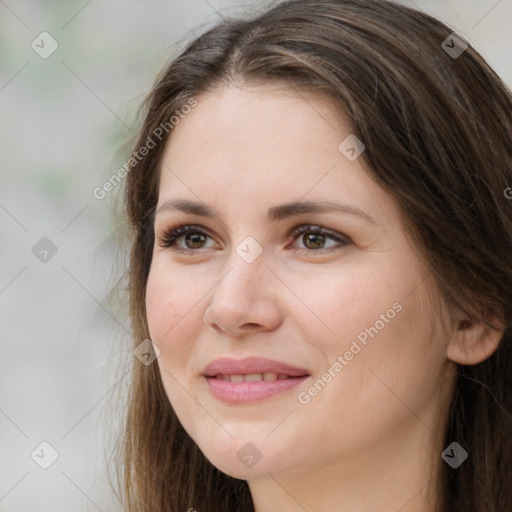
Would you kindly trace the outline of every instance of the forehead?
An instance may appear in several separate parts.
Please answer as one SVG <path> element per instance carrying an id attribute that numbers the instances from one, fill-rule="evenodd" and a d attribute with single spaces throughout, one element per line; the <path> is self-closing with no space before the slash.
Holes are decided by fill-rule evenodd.
<path id="1" fill-rule="evenodd" d="M 282 203 L 303 198 L 310 200 L 338 199 L 363 204 L 373 212 L 372 216 L 382 216 L 386 212 L 378 212 L 386 194 L 369 176 L 362 157 L 350 162 L 340 151 L 339 144 L 351 134 L 351 128 L 346 121 L 341 108 L 326 96 L 295 91 L 291 89 L 265 87 L 247 88 L 223 87 L 198 98 L 198 105 L 174 127 L 167 144 L 161 167 L 159 203 L 171 198 L 186 198 L 228 207 L 231 200 L 240 207 L 241 197 L 246 199 L 245 208 L 249 209 L 256 204 L 266 208 Z"/>
<path id="2" fill-rule="evenodd" d="M 320 95 L 308 96 L 290 89 L 267 87 L 240 88 L 231 86 L 219 88 L 199 97 L 197 106 L 173 129 L 167 144 L 166 155 L 175 161 L 191 163 L 208 161 L 211 166 L 218 166 L 220 172 L 224 167 L 255 168 L 260 163 L 281 158 L 281 163 L 301 161 L 306 157 L 308 161 L 339 157 L 338 144 L 340 135 L 349 134 L 351 129 L 344 122 L 344 118 L 340 113 L 334 114 L 335 104 Z M 295 165 L 299 172 L 303 166 Z"/>

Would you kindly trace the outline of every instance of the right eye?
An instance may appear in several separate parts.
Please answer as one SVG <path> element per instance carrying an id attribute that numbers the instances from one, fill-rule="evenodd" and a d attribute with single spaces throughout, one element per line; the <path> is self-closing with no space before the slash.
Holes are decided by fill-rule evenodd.
<path id="1" fill-rule="evenodd" d="M 211 238 L 207 231 L 193 225 L 183 225 L 165 232 L 159 241 L 159 245 L 164 248 L 172 248 L 174 251 L 186 253 L 186 252 L 193 253 L 205 248 L 205 244 L 208 238 Z M 179 242 L 181 238 L 186 246 L 180 246 Z"/>

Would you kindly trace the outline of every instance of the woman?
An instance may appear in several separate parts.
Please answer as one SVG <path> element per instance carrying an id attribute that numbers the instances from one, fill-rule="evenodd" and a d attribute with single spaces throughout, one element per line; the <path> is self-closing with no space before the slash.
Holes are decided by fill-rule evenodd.
<path id="1" fill-rule="evenodd" d="M 512 511 L 511 383 L 512 205 L 503 192 L 512 185 L 512 101 L 509 91 L 476 51 L 439 21 L 403 6 L 380 0 L 294 0 L 278 4 L 252 20 L 226 20 L 197 39 L 163 71 L 146 101 L 146 113 L 127 178 L 125 203 L 133 234 L 129 274 L 130 311 L 137 354 L 142 340 L 152 340 L 155 353 L 142 364 L 136 358 L 121 457 L 124 507 L 129 511 L 399 511 Z"/>

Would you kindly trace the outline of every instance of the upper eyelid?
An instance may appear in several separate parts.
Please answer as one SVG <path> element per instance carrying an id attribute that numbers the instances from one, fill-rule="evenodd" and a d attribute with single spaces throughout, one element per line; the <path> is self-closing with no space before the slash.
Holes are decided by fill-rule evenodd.
<path id="1" fill-rule="evenodd" d="M 179 223 L 173 227 L 167 228 L 155 229 L 156 232 L 160 231 L 163 236 L 168 236 L 180 229 L 185 228 L 189 228 L 189 231 L 194 231 L 203 232 L 212 238 L 215 238 L 212 231 L 207 227 L 196 224 Z M 290 234 L 298 232 L 299 234 L 301 229 L 309 229 L 312 231 L 322 231 L 322 234 L 331 235 L 334 237 L 348 238 L 348 236 L 329 228 L 327 228 L 319 224 L 309 223 L 302 223 L 289 230 Z"/>
<path id="2" fill-rule="evenodd" d="M 296 226 L 289 231 L 289 236 L 293 236 L 294 240 L 299 238 L 300 235 L 309 231 L 312 232 L 317 232 L 345 245 L 353 242 L 351 240 L 347 235 L 325 227 L 319 224 L 305 223 Z M 162 242 L 173 236 L 173 242 L 189 233 L 198 232 L 204 234 L 216 242 L 216 238 L 208 228 L 197 224 L 191 224 L 181 223 L 171 228 L 162 230 L 163 232 L 160 238 Z M 188 228 L 184 233 L 176 233 L 179 229 Z M 203 249 L 185 249 L 185 251 L 200 251 Z M 315 251 L 320 252 L 321 250 Z"/>

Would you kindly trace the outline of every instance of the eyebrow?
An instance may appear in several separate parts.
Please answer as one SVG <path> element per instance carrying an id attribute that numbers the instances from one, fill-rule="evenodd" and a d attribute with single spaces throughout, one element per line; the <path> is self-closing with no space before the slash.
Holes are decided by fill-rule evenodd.
<path id="1" fill-rule="evenodd" d="M 272 207 L 268 209 L 267 214 L 268 221 L 279 221 L 286 218 L 302 214 L 317 213 L 325 213 L 333 211 L 337 212 L 361 217 L 369 223 L 376 226 L 378 225 L 377 221 L 370 215 L 355 206 L 333 201 L 310 202 L 296 201 Z M 159 212 L 170 211 L 179 211 L 191 215 L 195 215 L 205 217 L 217 217 L 221 218 L 221 214 L 216 209 L 201 203 L 183 199 L 181 200 L 169 200 L 163 203 L 155 212 L 155 217 Z"/>

